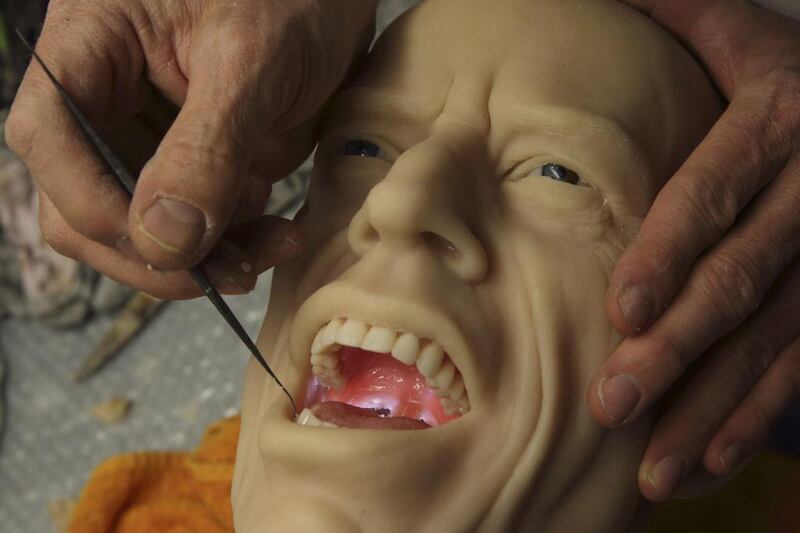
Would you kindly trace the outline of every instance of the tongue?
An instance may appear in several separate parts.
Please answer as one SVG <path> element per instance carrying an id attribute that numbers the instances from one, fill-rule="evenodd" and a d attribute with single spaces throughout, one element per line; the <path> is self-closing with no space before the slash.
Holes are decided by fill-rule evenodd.
<path id="1" fill-rule="evenodd" d="M 406 365 L 389 355 L 377 353 L 349 347 L 342 347 L 339 352 L 340 370 L 346 384 L 342 391 L 323 386 L 315 377 L 309 384 L 305 405 L 312 406 L 325 402 L 337 402 L 358 408 L 382 411 L 380 415 L 366 415 L 376 423 L 385 424 L 393 418 L 403 418 L 417 421 L 422 420 L 428 426 L 438 426 L 456 418 L 445 414 L 438 397 L 415 366 Z M 332 423 L 343 426 L 336 421 L 328 420 Z"/>
<path id="2" fill-rule="evenodd" d="M 375 429 L 408 430 L 426 429 L 431 426 L 420 420 L 406 417 L 384 417 L 379 410 L 362 408 L 339 402 L 324 402 L 311 407 L 312 412 L 321 420 L 334 424 L 340 427 L 359 429 Z"/>

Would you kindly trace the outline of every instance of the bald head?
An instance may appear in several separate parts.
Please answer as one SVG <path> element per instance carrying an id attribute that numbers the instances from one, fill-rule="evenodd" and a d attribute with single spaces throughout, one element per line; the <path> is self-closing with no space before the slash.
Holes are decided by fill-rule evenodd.
<path id="1" fill-rule="evenodd" d="M 608 140 L 637 159 L 635 172 L 648 178 L 639 180 L 641 199 L 646 205 L 704 135 L 720 110 L 717 94 L 704 72 L 685 49 L 651 20 L 626 5 L 610 0 L 427 0 L 394 23 L 375 45 L 367 71 L 355 85 L 396 93 L 396 101 L 419 120 L 434 122 L 445 107 L 454 104 L 452 89 L 486 93 L 486 101 L 463 102 L 477 127 L 486 126 L 505 113 L 521 117 L 540 106 L 594 113 L 619 133 Z M 602 129 L 601 125 L 587 122 L 586 127 Z"/>

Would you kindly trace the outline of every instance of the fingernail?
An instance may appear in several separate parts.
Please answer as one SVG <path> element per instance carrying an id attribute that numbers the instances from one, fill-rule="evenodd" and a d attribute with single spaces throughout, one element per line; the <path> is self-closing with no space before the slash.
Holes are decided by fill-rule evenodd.
<path id="1" fill-rule="evenodd" d="M 658 494 L 658 500 L 666 500 L 673 494 L 678 484 L 684 477 L 688 469 L 688 462 L 685 457 L 678 455 L 672 455 L 663 459 L 653 467 L 647 477 L 648 481 Z"/>
<path id="2" fill-rule="evenodd" d="M 620 423 L 624 422 L 635 408 L 639 402 L 641 394 L 638 381 L 634 376 L 627 374 L 621 374 L 603 380 L 598 386 L 597 392 L 599 400 L 609 418 L 615 422 Z"/>
<path id="3" fill-rule="evenodd" d="M 719 458 L 720 463 L 726 473 L 730 472 L 736 468 L 743 455 L 743 448 L 740 444 L 736 443 L 726 448 Z"/>
<path id="4" fill-rule="evenodd" d="M 252 264 L 244 252 L 232 241 L 222 238 L 203 263 L 208 276 L 215 288 L 226 294 L 244 294 L 250 292 L 255 286 L 257 277 L 253 270 Z"/>
<path id="5" fill-rule="evenodd" d="M 130 240 L 129 236 L 125 236 L 116 241 L 116 248 L 125 258 L 133 261 L 142 262 L 142 258 L 138 253 Z"/>
<path id="6" fill-rule="evenodd" d="M 217 288 L 222 292 L 226 294 L 246 294 L 252 291 L 254 287 L 253 284 L 245 282 L 245 280 L 229 276 L 231 277 L 224 277 L 219 283 Z"/>
<path id="7" fill-rule="evenodd" d="M 259 257 L 258 265 L 260 271 L 264 271 L 281 262 L 296 256 L 302 252 L 303 248 L 301 242 L 293 236 L 289 235 L 285 235 L 278 241 L 271 245 L 265 246 L 264 250 Z"/>
<path id="8" fill-rule="evenodd" d="M 206 219 L 204 214 L 194 206 L 176 200 L 165 198 L 161 198 L 146 211 L 141 220 L 140 226 L 144 233 L 160 246 L 170 251 L 191 255 L 198 247 L 206 231 Z"/>
<path id="9" fill-rule="evenodd" d="M 631 286 L 624 289 L 618 297 L 618 302 L 624 318 L 627 324 L 632 328 L 638 332 L 647 325 L 653 312 L 654 300 L 651 291 L 645 287 L 641 286 Z"/>
<path id="10" fill-rule="evenodd" d="M 217 266 L 212 267 L 206 266 L 206 272 L 213 286 L 219 291 L 225 294 L 246 294 L 252 291 L 255 285 L 256 281 L 255 277 L 244 273 L 239 275 L 232 273 L 218 270 Z"/>

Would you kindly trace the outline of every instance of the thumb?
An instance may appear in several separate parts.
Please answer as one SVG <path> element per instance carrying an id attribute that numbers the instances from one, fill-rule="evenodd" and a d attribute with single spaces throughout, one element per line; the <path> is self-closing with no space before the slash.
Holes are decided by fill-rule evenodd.
<path id="1" fill-rule="evenodd" d="M 217 242 L 227 227 L 246 181 L 256 135 L 255 90 L 247 90 L 248 83 L 240 78 L 234 82 L 228 76 L 210 76 L 201 74 L 192 78 L 189 85 L 185 103 L 176 120 L 164 138 L 154 156 L 142 171 L 132 200 L 128 224 L 132 242 L 143 259 L 159 269 L 170 270 L 185 269 L 199 262 Z"/>

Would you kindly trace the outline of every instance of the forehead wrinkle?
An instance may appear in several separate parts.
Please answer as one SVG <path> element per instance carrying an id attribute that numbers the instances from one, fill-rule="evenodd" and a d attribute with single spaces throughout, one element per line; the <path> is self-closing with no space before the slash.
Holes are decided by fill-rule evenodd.
<path id="1" fill-rule="evenodd" d="M 482 138 L 486 138 L 491 130 L 491 120 L 490 105 L 493 83 L 493 76 L 486 74 L 486 80 L 481 80 L 476 73 L 470 73 L 468 81 L 454 75 L 442 104 L 440 111 L 433 124 L 433 130 L 439 129 L 443 124 L 463 126 Z"/>
<path id="2" fill-rule="evenodd" d="M 548 135 L 567 136 L 585 136 L 602 140 L 620 150 L 627 156 L 638 161 L 646 161 L 644 147 L 629 133 L 627 128 L 617 120 L 577 107 L 572 107 L 556 105 L 546 105 L 528 106 L 521 104 L 517 104 L 511 107 L 510 117 L 513 124 L 525 130 L 537 132 Z M 515 133 L 520 128 L 514 128 Z"/>
<path id="3" fill-rule="evenodd" d="M 360 133 L 376 133 L 389 134 L 393 131 L 386 131 L 388 126 L 405 125 L 400 130 L 421 126 L 420 115 L 435 116 L 437 110 L 424 111 L 425 107 L 423 103 L 414 99 L 411 91 L 402 91 L 360 86 L 345 90 L 336 97 L 327 112 L 324 130 L 326 134 L 351 130 L 355 128 L 375 129 L 381 131 L 364 131 Z M 394 138 L 394 134 L 389 137 Z"/>

